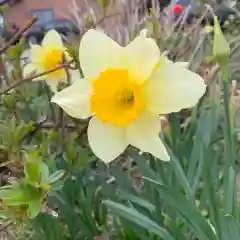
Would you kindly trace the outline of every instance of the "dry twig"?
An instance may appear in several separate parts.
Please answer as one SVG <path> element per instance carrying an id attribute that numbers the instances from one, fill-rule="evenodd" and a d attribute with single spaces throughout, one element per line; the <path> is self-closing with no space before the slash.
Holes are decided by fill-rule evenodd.
<path id="1" fill-rule="evenodd" d="M 47 74 L 54 72 L 60 69 L 68 67 L 70 63 L 64 63 L 66 64 L 62 64 L 45 72 L 32 76 L 30 76 L 26 78 L 21 81 L 19 81 L 8 87 L 7 88 L 0 92 L 0 95 L 2 95 L 19 86 L 25 83 L 31 82 L 34 79 L 39 77 L 44 76 Z"/>
<path id="2" fill-rule="evenodd" d="M 0 54 L 4 53 L 8 48 L 18 40 L 21 38 L 22 34 L 28 30 L 37 20 L 37 17 L 33 17 L 32 19 L 28 21 L 28 23 L 15 34 L 2 48 L 1 46 L 0 53 Z"/>

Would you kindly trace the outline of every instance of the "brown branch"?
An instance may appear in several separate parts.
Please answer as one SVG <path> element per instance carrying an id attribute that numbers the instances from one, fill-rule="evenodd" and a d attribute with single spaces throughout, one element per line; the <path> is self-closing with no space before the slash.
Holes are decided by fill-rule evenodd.
<path id="1" fill-rule="evenodd" d="M 1 228 L 0 229 L 0 233 L 7 229 L 9 226 L 13 225 L 13 222 L 12 221 L 8 223 Z"/>
<path id="2" fill-rule="evenodd" d="M 42 73 L 36 74 L 38 75 L 30 76 L 22 80 L 17 82 L 0 92 L 0 95 L 2 95 L 19 86 L 26 83 L 30 82 L 34 79 L 39 77 L 44 76 L 48 74 L 56 71 L 63 68 L 65 68 L 71 63 L 64 63 L 66 64 L 62 64 L 56 67 Z"/>
<path id="3" fill-rule="evenodd" d="M 33 17 L 32 19 L 28 21 L 26 25 L 19 30 L 7 43 L 0 49 L 0 54 L 4 53 L 8 48 L 18 40 L 21 38 L 22 34 L 28 30 L 37 20 L 37 17 Z"/>

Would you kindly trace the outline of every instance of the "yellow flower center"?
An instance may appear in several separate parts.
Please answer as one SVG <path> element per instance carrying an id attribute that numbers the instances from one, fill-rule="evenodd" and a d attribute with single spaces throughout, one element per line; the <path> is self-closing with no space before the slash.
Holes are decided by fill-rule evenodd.
<path id="1" fill-rule="evenodd" d="M 44 59 L 44 68 L 46 71 L 56 67 L 60 64 L 62 63 L 63 59 L 63 55 L 61 50 L 52 50 L 47 52 L 46 53 Z"/>
<path id="2" fill-rule="evenodd" d="M 63 61 L 63 54 L 61 50 L 49 50 L 45 53 L 43 65 L 45 71 L 47 71 L 56 67 L 60 65 Z M 55 76 L 56 77 L 61 74 L 63 73 L 64 69 L 60 69 L 51 73 L 50 74 L 51 76 Z"/>
<path id="3" fill-rule="evenodd" d="M 99 74 L 98 78 L 92 82 L 93 92 L 90 99 L 92 112 L 94 112 L 97 118 L 103 122 L 107 122 L 120 127 L 123 127 L 129 124 L 140 116 L 145 107 L 145 98 L 142 89 L 142 85 L 135 81 L 130 80 L 129 75 L 127 70 L 115 69 L 109 69 Z"/>

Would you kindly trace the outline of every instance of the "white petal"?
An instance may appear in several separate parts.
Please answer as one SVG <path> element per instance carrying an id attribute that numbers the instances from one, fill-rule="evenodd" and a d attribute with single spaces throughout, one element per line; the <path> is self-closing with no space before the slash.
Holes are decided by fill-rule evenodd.
<path id="1" fill-rule="evenodd" d="M 55 49 L 64 50 L 63 42 L 61 37 L 59 33 L 55 30 L 51 30 L 49 31 L 48 31 L 44 37 L 43 42 L 42 40 L 42 45 L 44 49 Z"/>
<path id="2" fill-rule="evenodd" d="M 41 73 L 41 71 L 38 64 L 30 63 L 31 64 L 26 64 L 28 65 L 24 66 L 23 71 L 23 77 L 25 78 L 36 75 L 37 74 Z M 44 80 L 44 79 L 43 75 L 42 77 L 37 77 L 32 80 L 33 81 L 40 81 Z"/>
<path id="3" fill-rule="evenodd" d="M 67 79 L 67 75 L 65 70 L 62 75 L 63 76 L 58 76 L 58 77 L 50 75 L 46 75 L 46 81 L 47 83 L 50 87 L 53 92 L 55 92 L 57 91 L 57 87 L 59 84 L 59 82 L 63 82 L 68 83 L 68 80 L 70 84 L 72 84 L 76 81 L 79 81 L 81 77 L 80 78 L 80 73 L 78 69 L 76 70 L 70 70 L 70 69 L 68 70 L 69 74 L 69 79 Z"/>
<path id="4" fill-rule="evenodd" d="M 40 64 L 43 62 L 44 55 L 44 51 L 42 47 L 39 45 L 35 44 L 31 44 L 30 49 L 30 56 L 31 62 L 35 63 Z"/>
<path id="5" fill-rule="evenodd" d="M 53 102 L 57 104 L 69 115 L 75 118 L 85 119 L 92 115 L 90 107 L 90 101 L 91 87 L 90 82 L 86 79 L 80 79 L 76 81 L 72 84 L 72 85 L 55 94 L 52 99 L 51 102 Z"/>
<path id="6" fill-rule="evenodd" d="M 165 147 L 159 136 L 160 124 L 160 120 L 158 115 L 155 115 L 149 112 L 145 112 L 142 116 L 130 125 L 127 128 L 127 141 L 132 145 L 145 152 L 149 152 L 150 153 L 156 157 L 164 161 L 169 161 L 170 159 Z"/>
<path id="7" fill-rule="evenodd" d="M 76 81 L 77 81 L 81 78 L 79 70 L 78 69 L 76 70 L 69 70 L 70 76 L 70 82 L 73 83 Z"/>
<path id="8" fill-rule="evenodd" d="M 187 69 L 188 67 L 188 62 L 178 62 L 174 63 L 177 64 L 179 66 Z"/>
<path id="9" fill-rule="evenodd" d="M 141 81 L 141 82 L 145 80 L 149 77 L 153 70 L 156 64 L 158 63 L 160 55 L 160 51 L 154 39 L 148 38 L 146 36 L 146 32 L 143 30 L 140 35 L 141 36 L 136 37 L 130 44 L 126 46 L 125 53 L 125 59 L 126 67 L 129 71 L 132 78 L 135 80 Z"/>
<path id="10" fill-rule="evenodd" d="M 57 87 L 60 81 L 61 82 L 67 83 L 67 74 L 65 70 L 63 69 L 62 71 L 57 73 L 55 72 L 50 73 L 45 75 L 44 76 L 46 82 L 50 87 L 53 92 L 56 92 L 57 91 Z"/>
<path id="11" fill-rule="evenodd" d="M 103 71 L 107 68 L 121 68 L 122 64 L 122 60 L 123 48 L 102 32 L 95 30 L 91 29 L 83 35 L 80 45 L 79 54 L 80 63 L 85 77 L 92 79 L 98 78 L 99 73 Z"/>
<path id="12" fill-rule="evenodd" d="M 24 65 L 23 72 L 23 76 L 26 77 L 30 75 L 34 75 L 32 74 L 36 73 L 37 69 L 37 66 L 34 64 L 30 64 L 32 63 L 28 64 L 25 66 Z"/>
<path id="13" fill-rule="evenodd" d="M 196 105 L 200 98 L 204 95 L 206 88 L 203 78 L 199 75 L 188 70 L 184 68 L 178 64 L 169 62 L 171 61 L 164 61 L 166 62 L 161 62 L 160 66 L 156 69 L 150 77 L 145 84 L 146 96 L 148 104 L 149 109 L 160 114 L 167 114 L 173 112 L 177 112 L 183 109 L 190 108 Z"/>
<path id="14" fill-rule="evenodd" d="M 125 129 L 114 126 L 107 123 L 103 123 L 99 121 L 96 117 L 93 117 L 90 121 L 88 128 L 88 140 L 91 148 L 94 154 L 99 158 L 106 163 L 108 163 L 112 161 L 121 154 L 125 150 L 128 145 L 126 141 L 125 134 Z"/>
<path id="15" fill-rule="evenodd" d="M 58 89 L 58 87 L 59 81 L 55 79 L 50 79 L 52 80 L 45 80 L 47 84 L 50 88 L 53 93 L 56 93 Z"/>

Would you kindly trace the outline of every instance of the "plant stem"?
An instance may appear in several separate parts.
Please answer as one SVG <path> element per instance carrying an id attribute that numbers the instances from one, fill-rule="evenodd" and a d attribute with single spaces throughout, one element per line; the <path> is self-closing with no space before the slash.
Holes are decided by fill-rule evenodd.
<path id="1" fill-rule="evenodd" d="M 15 41 L 19 40 L 22 36 L 22 34 L 28 30 L 37 20 L 37 17 L 35 16 L 30 20 L 28 21 L 26 25 L 19 30 L 3 47 L 0 48 L 0 54 L 4 53 L 12 44 L 14 44 Z"/>
<path id="2" fill-rule="evenodd" d="M 224 196 L 225 212 L 234 216 L 234 211 L 236 204 L 236 187 L 232 186 L 232 184 L 236 185 L 236 170 L 233 143 L 234 138 L 233 137 L 230 120 L 229 101 L 229 86 L 228 79 L 229 79 L 227 67 L 221 69 L 222 76 L 222 80 L 224 95 L 224 117 L 225 115 L 224 122 L 224 156 L 225 160 L 224 177 Z M 231 168 L 234 172 L 234 175 L 230 174 L 231 172 Z"/>

